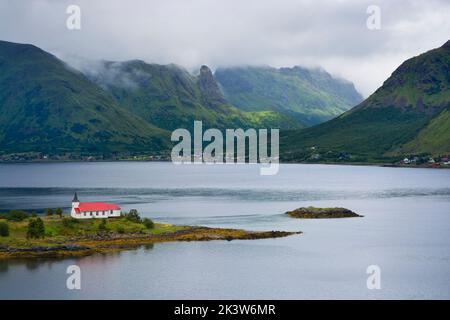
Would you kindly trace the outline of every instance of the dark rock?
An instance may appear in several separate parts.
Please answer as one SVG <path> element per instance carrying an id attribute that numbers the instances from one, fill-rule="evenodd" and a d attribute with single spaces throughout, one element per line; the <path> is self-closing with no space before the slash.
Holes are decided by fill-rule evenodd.
<path id="1" fill-rule="evenodd" d="M 293 218 L 308 219 L 340 218 L 357 217 L 363 217 L 348 209 L 344 208 L 323 208 L 307 207 L 303 207 L 295 210 L 284 213 Z"/>
<path id="2" fill-rule="evenodd" d="M 220 89 L 218 84 L 211 71 L 207 66 L 203 65 L 200 69 L 200 74 L 198 80 L 199 87 L 201 91 L 203 102 L 207 105 L 211 107 L 217 107 L 223 105 L 227 103 Z"/>

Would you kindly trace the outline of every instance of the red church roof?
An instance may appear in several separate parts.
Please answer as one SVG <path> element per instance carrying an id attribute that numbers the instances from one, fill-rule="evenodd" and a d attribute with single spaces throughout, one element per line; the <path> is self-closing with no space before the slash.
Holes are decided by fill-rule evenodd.
<path id="1" fill-rule="evenodd" d="M 121 209 L 118 205 L 105 203 L 101 202 L 93 202 L 87 203 L 89 202 L 85 202 L 83 203 L 79 203 L 79 207 L 74 210 L 78 213 L 83 212 L 105 211 L 115 210 L 119 210 Z"/>

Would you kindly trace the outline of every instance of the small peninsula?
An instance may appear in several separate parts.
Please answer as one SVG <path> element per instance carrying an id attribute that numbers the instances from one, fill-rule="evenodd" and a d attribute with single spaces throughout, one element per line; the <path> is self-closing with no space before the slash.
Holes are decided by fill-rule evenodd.
<path id="1" fill-rule="evenodd" d="M 311 207 L 303 207 L 284 213 L 293 218 L 304 219 L 324 219 L 341 218 L 360 217 L 364 217 L 348 209 L 336 207 L 337 208 L 318 208 L 310 206 Z"/>
<path id="2" fill-rule="evenodd" d="M 0 259 L 23 258 L 56 258 L 85 256 L 97 253 L 104 253 L 113 251 L 131 249 L 143 245 L 149 245 L 154 243 L 180 241 L 245 240 L 262 239 L 283 237 L 302 233 L 300 232 L 268 231 L 249 231 L 237 229 L 219 228 L 212 228 L 200 226 L 183 226 L 161 223 L 156 223 L 147 218 L 142 218 L 135 212 L 131 212 L 120 217 L 107 219 L 99 219 L 79 220 L 60 214 L 44 215 L 33 215 L 20 211 L 12 211 L 6 214 L 0 214 Z"/>

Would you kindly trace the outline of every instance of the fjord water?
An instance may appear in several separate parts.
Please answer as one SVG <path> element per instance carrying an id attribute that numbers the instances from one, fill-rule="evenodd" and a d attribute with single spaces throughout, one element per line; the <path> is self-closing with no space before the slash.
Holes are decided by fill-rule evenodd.
<path id="1" fill-rule="evenodd" d="M 245 298 L 282 299 L 325 298 L 450 299 L 450 170 L 318 165 L 282 165 L 277 176 L 260 176 L 258 165 L 192 165 L 176 166 L 170 163 L 117 162 L 101 163 L 0 164 L 0 210 L 16 208 L 38 211 L 48 207 L 68 207 L 75 190 L 82 201 L 107 201 L 119 203 L 126 210 L 136 207 L 144 216 L 169 223 L 241 228 L 252 230 L 302 230 L 304 234 L 278 239 L 173 243 L 159 244 L 116 253 L 72 259 L 56 260 L 0 261 L 0 298 L 113 299 L 117 298 L 194 299 L 236 299 Z M 342 206 L 362 214 L 364 218 L 320 220 L 297 220 L 282 215 L 285 211 L 308 205 L 319 206 Z M 80 266 L 82 273 L 82 290 L 66 289 L 67 267 L 74 264 Z M 369 290 L 366 285 L 368 265 L 378 265 L 381 269 L 381 290 Z"/>

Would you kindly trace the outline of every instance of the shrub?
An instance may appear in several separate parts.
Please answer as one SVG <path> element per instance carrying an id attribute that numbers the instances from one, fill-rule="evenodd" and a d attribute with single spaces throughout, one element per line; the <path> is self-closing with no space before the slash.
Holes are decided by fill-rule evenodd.
<path id="1" fill-rule="evenodd" d="M 67 228 L 72 228 L 74 225 L 75 224 L 79 223 L 79 220 L 71 217 L 66 217 L 62 219 L 62 225 Z"/>
<path id="2" fill-rule="evenodd" d="M 10 221 L 20 222 L 28 218 L 29 216 L 29 214 L 23 211 L 16 210 L 12 210 L 7 213 L 6 215 L 6 219 Z"/>
<path id="3" fill-rule="evenodd" d="M 128 214 L 125 215 L 126 219 L 129 221 L 137 223 L 141 223 L 142 221 L 138 212 L 136 209 L 131 209 Z"/>
<path id="4" fill-rule="evenodd" d="M 45 228 L 44 223 L 41 218 L 38 218 L 30 220 L 27 231 L 27 238 L 34 238 L 38 239 L 39 238 L 43 238 L 45 235 Z"/>
<path id="5" fill-rule="evenodd" d="M 124 234 L 125 232 L 125 230 L 123 226 L 117 226 L 116 231 L 120 234 Z"/>
<path id="6" fill-rule="evenodd" d="M 0 236 L 3 237 L 8 237 L 9 235 L 9 227 L 8 223 L 4 222 L 0 222 Z"/>
<path id="7" fill-rule="evenodd" d="M 61 208 L 57 208 L 55 211 L 56 216 L 57 215 L 61 218 L 63 214 L 63 210 Z"/>
<path id="8" fill-rule="evenodd" d="M 47 209 L 46 210 L 46 215 L 48 216 L 52 216 L 54 212 L 53 209 L 49 208 Z"/>
<path id="9" fill-rule="evenodd" d="M 144 218 L 142 222 L 144 226 L 148 229 L 153 229 L 154 227 L 154 223 L 151 219 L 147 218 Z"/>
<path id="10" fill-rule="evenodd" d="M 102 219 L 101 223 L 99 224 L 98 229 L 100 231 L 107 231 L 106 219 Z"/>

